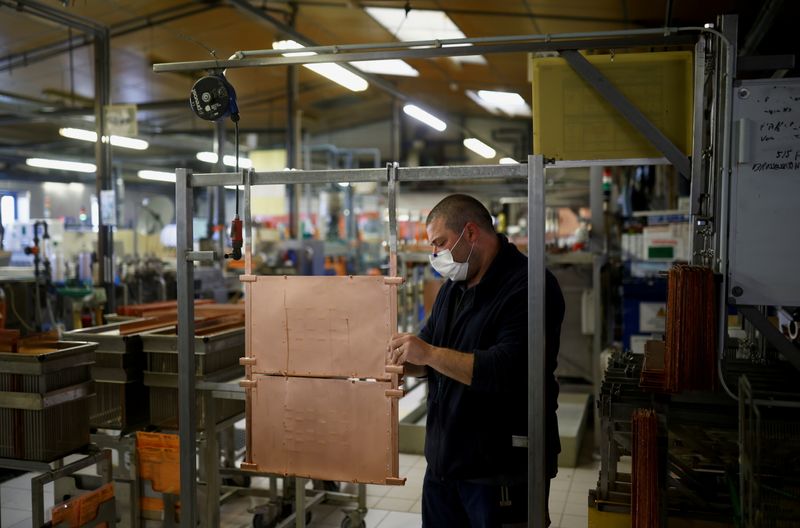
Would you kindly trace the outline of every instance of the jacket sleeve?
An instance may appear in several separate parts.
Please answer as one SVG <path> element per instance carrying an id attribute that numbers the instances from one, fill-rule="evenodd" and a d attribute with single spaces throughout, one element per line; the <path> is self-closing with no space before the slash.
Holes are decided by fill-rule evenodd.
<path id="1" fill-rule="evenodd" d="M 524 289 L 514 293 L 500 310 L 495 320 L 497 327 L 493 344 L 485 349 L 473 350 L 474 362 L 471 389 L 479 391 L 497 393 L 517 392 L 527 381 L 527 297 Z"/>

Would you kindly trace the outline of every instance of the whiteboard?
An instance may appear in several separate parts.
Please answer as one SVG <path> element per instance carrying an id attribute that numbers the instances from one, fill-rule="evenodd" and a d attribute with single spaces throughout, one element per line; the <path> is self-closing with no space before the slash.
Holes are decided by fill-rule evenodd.
<path id="1" fill-rule="evenodd" d="M 729 284 L 728 295 L 736 304 L 800 306 L 800 211 L 800 79 L 767 79 L 738 82 L 734 88 L 733 107 L 733 168 L 731 186 L 729 249 Z"/>

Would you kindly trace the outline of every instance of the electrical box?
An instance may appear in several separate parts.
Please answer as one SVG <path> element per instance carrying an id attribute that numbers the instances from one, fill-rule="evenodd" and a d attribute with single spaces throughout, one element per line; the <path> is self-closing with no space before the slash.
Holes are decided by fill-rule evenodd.
<path id="1" fill-rule="evenodd" d="M 733 97 L 733 157 L 730 196 L 729 265 L 729 296 L 736 304 L 759 305 L 800 306 L 800 283 L 798 271 L 800 247 L 796 230 L 800 224 L 800 208 L 797 201 L 800 196 L 800 83 L 797 79 L 741 81 L 735 85 Z"/>
<path id="2" fill-rule="evenodd" d="M 533 80 L 533 119 L 534 153 L 561 160 L 577 160 L 663 157 L 661 153 L 594 89 L 588 84 L 561 58 L 533 58 L 532 62 Z M 692 147 L 693 75 L 693 56 L 691 52 L 674 52 L 630 53 L 611 55 L 590 55 L 585 58 L 609 79 L 611 83 L 682 151 L 689 156 Z"/>

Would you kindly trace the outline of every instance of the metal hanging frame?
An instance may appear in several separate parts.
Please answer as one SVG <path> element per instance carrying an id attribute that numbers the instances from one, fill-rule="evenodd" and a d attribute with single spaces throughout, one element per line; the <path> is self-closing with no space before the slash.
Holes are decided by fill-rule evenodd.
<path id="1" fill-rule="evenodd" d="M 656 29 L 518 36 L 345 46 L 324 46 L 305 50 L 321 52 L 315 56 L 282 57 L 280 51 L 264 50 L 237 53 L 235 57 L 260 56 L 260 58 L 154 64 L 154 72 L 195 71 L 199 70 L 394 58 L 433 57 L 520 51 L 558 51 L 599 48 L 614 48 L 695 43 L 698 34 L 713 34 L 728 52 L 723 79 L 725 97 L 730 98 L 734 74 L 730 40 L 716 29 L 699 27 L 677 27 Z M 397 182 L 528 178 L 528 216 L 539 220 L 529 223 L 528 300 L 529 429 L 528 441 L 535 449 L 529 449 L 528 479 L 529 483 L 528 518 L 536 526 L 543 526 L 545 517 L 544 412 L 544 184 L 545 159 L 541 155 L 529 156 L 527 165 L 396 168 Z M 193 174 L 188 169 L 177 169 L 176 174 L 178 282 L 179 317 L 178 338 L 180 372 L 194 372 L 193 321 L 193 268 L 195 260 L 212 260 L 216 257 L 213 251 L 192 251 L 193 188 L 224 185 L 256 185 L 345 182 L 382 182 L 386 176 L 385 169 L 374 169 Z M 181 455 L 181 502 L 186 505 L 196 505 L 195 428 L 195 381 L 193 376 L 181 376 L 179 386 Z M 721 115 L 723 140 L 720 173 L 724 190 L 730 171 L 730 106 Z M 553 167 L 583 167 L 601 165 L 629 165 L 632 160 L 590 160 L 552 163 Z M 677 161 L 673 149 L 660 138 L 648 133 L 648 122 L 636 128 L 672 161 Z M 584 68 L 575 70 L 594 86 L 607 81 L 595 70 Z M 196 508 L 187 507 L 180 525 L 194 528 L 196 521 Z M 725 231 L 717 234 L 721 247 L 720 272 L 726 269 Z M 631 104 L 611 93 L 603 96 L 614 98 L 613 105 L 624 114 Z M 251 236 L 249 202 L 245 200 L 246 236 Z M 245 247 L 246 268 L 250 270 L 250 240 Z M 727 205 L 725 201 L 721 211 L 724 217 Z M 420 45 L 427 46 L 423 49 L 410 49 Z M 689 176 L 681 158 L 679 163 Z M 456 43 L 463 47 L 446 47 Z"/>

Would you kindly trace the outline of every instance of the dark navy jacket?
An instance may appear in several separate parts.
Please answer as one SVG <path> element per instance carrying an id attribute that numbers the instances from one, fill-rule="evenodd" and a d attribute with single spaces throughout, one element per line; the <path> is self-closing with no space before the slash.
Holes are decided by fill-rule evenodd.
<path id="1" fill-rule="evenodd" d="M 466 282 L 447 281 L 439 291 L 429 319 L 419 334 L 420 338 L 433 345 L 475 354 L 472 385 L 467 386 L 428 367 L 429 386 L 425 453 L 429 468 L 435 477 L 511 484 L 525 481 L 527 469 L 527 450 L 511 445 L 511 435 L 527 436 L 527 258 L 504 236 L 498 235 L 501 248 L 479 284 L 466 290 Z M 554 374 L 564 313 L 564 301 L 557 279 L 547 270 L 546 275 L 546 367 L 547 469 L 549 478 L 555 476 L 560 445 L 556 417 L 558 385 Z M 457 297 L 461 297 L 457 312 L 453 314 Z"/>

